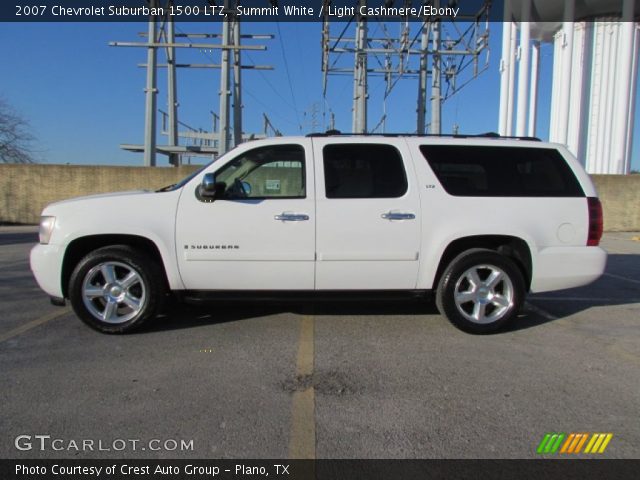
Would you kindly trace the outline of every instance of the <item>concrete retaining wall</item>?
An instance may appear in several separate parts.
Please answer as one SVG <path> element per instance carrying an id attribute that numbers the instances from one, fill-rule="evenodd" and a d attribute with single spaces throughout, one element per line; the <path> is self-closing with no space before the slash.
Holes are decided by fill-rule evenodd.
<path id="1" fill-rule="evenodd" d="M 109 166 L 39 165 L 0 164 L 0 222 L 31 224 L 38 224 L 41 210 L 49 203 L 73 197 L 107 192 L 146 189 L 157 189 L 176 182 L 185 177 L 197 167 L 187 166 L 176 168 L 115 167 Z"/>
<path id="2" fill-rule="evenodd" d="M 604 225 L 605 231 L 640 231 L 640 174 L 632 175 L 594 175 L 592 178 L 596 187 L 603 206 L 604 216 Z"/>
<path id="3" fill-rule="evenodd" d="M 38 224 L 40 212 L 46 205 L 55 201 L 78 196 L 116 191 L 143 189 L 155 189 L 179 181 L 198 167 L 186 166 L 176 168 L 116 167 L 104 166 L 49 165 L 16 165 L 0 164 L 0 222 L 27 224 Z M 603 205 L 606 231 L 640 231 L 640 175 L 621 176 L 617 175 L 594 175 L 593 179 L 599 193 Z"/>

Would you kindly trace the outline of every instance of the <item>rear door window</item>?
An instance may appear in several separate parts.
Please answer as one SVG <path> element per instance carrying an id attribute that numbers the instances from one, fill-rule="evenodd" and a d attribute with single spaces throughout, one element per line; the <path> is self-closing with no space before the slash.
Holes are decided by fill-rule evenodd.
<path id="1" fill-rule="evenodd" d="M 326 197 L 330 199 L 347 198 L 395 198 L 403 196 L 407 191 L 407 179 L 401 155 L 399 151 L 393 146 L 381 144 L 333 144 L 324 146 L 323 155 Z"/>
<path id="2" fill-rule="evenodd" d="M 450 194 L 456 196 L 500 197 L 583 197 L 584 193 L 573 172 L 559 152 L 552 148 L 535 148 L 488 146 L 430 145 L 422 145 L 420 150 L 445 190 Z"/>

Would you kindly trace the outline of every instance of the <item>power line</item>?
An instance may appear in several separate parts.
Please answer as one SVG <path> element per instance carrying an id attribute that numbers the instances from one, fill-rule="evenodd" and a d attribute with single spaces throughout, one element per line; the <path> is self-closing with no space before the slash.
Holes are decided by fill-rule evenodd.
<path id="1" fill-rule="evenodd" d="M 291 95 L 295 109 L 296 117 L 300 131 L 302 131 L 302 125 L 300 121 L 298 109 L 292 84 L 291 79 L 288 63 L 282 39 L 282 35 L 279 22 L 276 22 L 278 33 L 279 41 L 284 62 L 285 66 L 286 73 Z"/>

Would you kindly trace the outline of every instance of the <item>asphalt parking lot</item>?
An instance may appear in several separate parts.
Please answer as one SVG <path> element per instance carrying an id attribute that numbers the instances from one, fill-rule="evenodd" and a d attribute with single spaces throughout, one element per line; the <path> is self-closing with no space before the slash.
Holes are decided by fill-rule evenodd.
<path id="1" fill-rule="evenodd" d="M 546 432 L 611 432 L 614 436 L 601 458 L 639 458 L 640 446 L 640 243 L 626 233 L 606 234 L 603 244 L 610 254 L 606 275 L 589 287 L 529 297 L 528 307 L 512 330 L 489 336 L 472 336 L 456 330 L 429 304 L 321 304 L 313 306 L 234 305 L 176 306 L 144 332 L 123 336 L 106 336 L 89 329 L 66 308 L 53 307 L 35 284 L 28 267 L 28 252 L 37 237 L 32 227 L 0 227 L 0 458 L 8 458 L 434 458 L 535 458 L 537 446 Z M 33 441 L 31 450 L 17 450 L 14 439 L 29 434 Z M 49 442 L 42 451 L 34 435 L 50 435 L 60 450 L 54 450 Z M 69 443 L 94 440 L 94 450 L 78 451 Z M 180 451 L 180 441 L 192 442 L 192 449 Z M 118 439 L 127 440 L 127 449 L 119 451 Z M 139 440 L 134 451 L 129 440 Z"/>

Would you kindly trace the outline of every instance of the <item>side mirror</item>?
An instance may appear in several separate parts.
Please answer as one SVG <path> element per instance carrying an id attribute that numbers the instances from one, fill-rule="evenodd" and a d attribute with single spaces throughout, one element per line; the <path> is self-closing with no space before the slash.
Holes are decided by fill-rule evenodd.
<path id="1" fill-rule="evenodd" d="M 214 173 L 206 173 L 203 178 L 202 182 L 199 187 L 198 192 L 200 196 L 208 201 L 212 201 L 223 196 L 226 189 L 226 184 L 223 182 L 216 182 Z"/>

